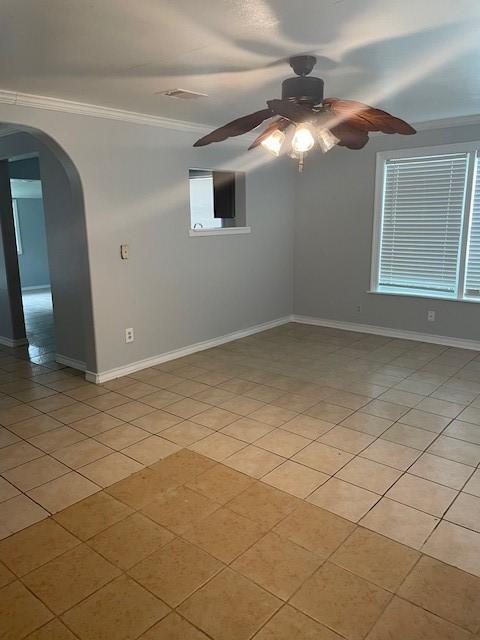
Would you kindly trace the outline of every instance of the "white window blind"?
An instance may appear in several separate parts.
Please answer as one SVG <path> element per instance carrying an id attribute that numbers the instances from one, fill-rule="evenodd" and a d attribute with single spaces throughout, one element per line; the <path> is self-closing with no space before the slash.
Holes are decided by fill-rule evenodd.
<path id="1" fill-rule="evenodd" d="M 471 212 L 471 220 L 469 234 L 466 272 L 465 297 L 480 298 L 480 171 L 478 155 L 477 154 L 473 187 L 473 200 Z"/>
<path id="2" fill-rule="evenodd" d="M 468 161 L 468 153 L 454 153 L 419 157 L 391 159 L 386 161 L 384 171 L 383 197 L 378 274 L 378 290 L 450 297 L 456 297 L 458 278 Z M 475 272 L 475 250 L 471 250 L 472 262 L 472 288 L 477 283 L 480 289 L 480 188 L 477 183 L 478 192 L 477 259 Z"/>

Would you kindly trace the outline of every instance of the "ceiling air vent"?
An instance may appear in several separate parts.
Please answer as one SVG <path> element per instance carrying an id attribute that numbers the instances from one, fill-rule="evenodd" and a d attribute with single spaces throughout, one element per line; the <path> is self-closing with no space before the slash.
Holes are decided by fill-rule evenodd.
<path id="1" fill-rule="evenodd" d="M 204 97 L 208 97 L 208 94 L 177 88 L 170 90 L 159 92 L 160 95 L 164 95 L 170 97 L 181 99 L 188 100 L 196 99 Z"/>

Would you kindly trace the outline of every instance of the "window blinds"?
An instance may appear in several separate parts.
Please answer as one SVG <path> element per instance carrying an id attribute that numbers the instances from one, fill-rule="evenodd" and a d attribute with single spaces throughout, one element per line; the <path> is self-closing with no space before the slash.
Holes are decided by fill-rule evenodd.
<path id="1" fill-rule="evenodd" d="M 379 273 L 379 289 L 409 293 L 435 293 L 439 295 L 455 297 L 456 293 L 468 157 L 467 153 L 452 154 L 413 158 L 393 159 L 386 162 L 383 201 Z M 480 245 L 477 240 L 478 253 L 476 277 L 480 289 Z M 480 207 L 479 203 L 479 227 L 480 231 Z M 471 277 L 475 278 L 474 268 Z"/>
<path id="2" fill-rule="evenodd" d="M 476 163 L 474 184 L 473 185 L 473 200 L 471 212 L 471 221 L 470 225 L 468 247 L 466 271 L 465 296 L 467 297 L 480 298 L 480 173 L 479 160 L 477 155 Z"/>

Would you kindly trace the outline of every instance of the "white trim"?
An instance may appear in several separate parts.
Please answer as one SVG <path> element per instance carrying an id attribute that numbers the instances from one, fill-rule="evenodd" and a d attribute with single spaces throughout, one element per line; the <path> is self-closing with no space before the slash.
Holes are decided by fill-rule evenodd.
<path id="1" fill-rule="evenodd" d="M 28 344 L 28 340 L 27 338 L 17 339 L 12 339 L 7 337 L 1 336 L 0 337 L 0 344 L 8 347 L 13 348 L 26 345 Z"/>
<path id="2" fill-rule="evenodd" d="M 86 363 L 60 354 L 56 354 L 55 359 L 57 363 L 65 365 L 71 368 L 76 369 L 82 371 L 86 371 Z"/>
<path id="3" fill-rule="evenodd" d="M 86 380 L 98 384 L 106 382 L 116 378 L 128 375 L 137 371 L 208 349 L 233 341 L 285 324 L 291 321 L 291 316 L 286 316 L 278 319 L 257 325 L 222 336 L 190 345 L 182 348 L 171 351 L 149 358 L 131 363 L 127 365 L 97 373 L 96 372 L 86 371 Z"/>
<path id="4" fill-rule="evenodd" d="M 298 315 L 293 315 L 290 321 L 302 324 L 327 327 L 356 332 L 379 335 L 394 338 L 437 344 L 445 346 L 480 351 L 480 341 L 418 332 L 379 326 L 327 319 Z"/>
<path id="5" fill-rule="evenodd" d="M 46 289 L 50 290 L 51 286 L 50 284 L 42 284 L 44 285 L 39 285 L 23 287 L 22 288 L 21 290 L 27 292 L 37 290 Z"/>
<path id="6" fill-rule="evenodd" d="M 461 116 L 423 121 L 413 123 L 417 131 L 429 130 L 463 126 L 480 125 L 480 114 L 473 114 L 475 115 Z"/>
<path id="7" fill-rule="evenodd" d="M 480 300 L 473 297 L 468 297 L 460 298 L 449 296 L 443 296 L 439 294 L 430 294 L 412 291 L 394 291 L 382 290 L 376 289 L 378 290 L 368 290 L 364 293 L 371 295 L 390 296 L 394 296 L 425 299 L 432 300 L 439 300 L 456 303 L 470 303 L 479 304 Z"/>
<path id="8" fill-rule="evenodd" d="M 189 229 L 189 237 L 218 236 L 224 235 L 247 234 L 251 233 L 251 226 L 245 227 L 226 227 L 215 229 Z"/>

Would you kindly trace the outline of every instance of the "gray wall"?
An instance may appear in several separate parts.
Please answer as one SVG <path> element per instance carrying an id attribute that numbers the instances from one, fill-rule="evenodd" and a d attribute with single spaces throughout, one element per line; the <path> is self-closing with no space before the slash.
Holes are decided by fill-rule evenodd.
<path id="1" fill-rule="evenodd" d="M 49 272 L 43 203 L 41 198 L 17 198 L 17 209 L 22 251 L 18 258 L 22 288 L 36 287 L 45 285 L 49 286 Z"/>
<path id="2" fill-rule="evenodd" d="M 296 186 L 294 309 L 296 314 L 448 336 L 476 340 L 480 339 L 480 304 L 473 303 L 369 294 L 373 222 L 374 208 L 376 151 L 480 140 L 480 130 L 478 126 L 423 131 L 412 137 L 392 136 L 373 136 L 369 145 L 360 152 L 338 148 L 324 156 L 318 154 L 306 160 L 304 173 L 299 176 Z M 436 310 L 436 322 L 427 322 L 427 310 Z"/>
<path id="3" fill-rule="evenodd" d="M 81 176 L 85 204 L 91 289 L 97 361 L 88 365 L 91 370 L 104 371 L 288 315 L 292 311 L 294 168 L 290 162 L 268 160 L 263 167 L 254 168 L 257 158 L 264 158 L 261 151 L 243 153 L 246 141 L 195 150 L 191 146 L 200 133 L 196 131 L 180 131 L 4 104 L 0 106 L 0 120 L 35 127 L 47 133 L 65 150 Z M 189 238 L 188 169 L 193 167 L 246 171 L 246 215 L 252 234 Z M 45 161 L 40 157 L 53 288 L 55 268 L 50 240 L 56 229 L 48 228 L 48 195 L 45 178 Z M 64 282 L 74 299 L 82 284 L 69 273 L 65 273 Z M 130 260 L 120 261 L 119 248 L 123 242 L 130 245 Z M 125 344 L 125 330 L 128 326 L 135 329 L 135 343 Z M 80 299 L 70 301 L 73 314 L 80 314 L 82 303 Z M 60 239 L 67 237 L 60 224 L 56 230 Z M 72 318 L 71 336 L 78 343 Z M 67 244 L 76 237 L 73 228 Z M 76 259 L 65 250 L 74 266 Z"/>

